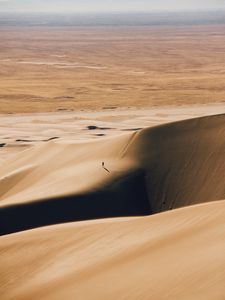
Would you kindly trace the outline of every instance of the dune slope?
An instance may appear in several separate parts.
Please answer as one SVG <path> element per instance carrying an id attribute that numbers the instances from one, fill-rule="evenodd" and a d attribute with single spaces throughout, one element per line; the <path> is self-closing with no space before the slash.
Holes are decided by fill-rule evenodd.
<path id="1" fill-rule="evenodd" d="M 65 299 L 154 299 L 176 299 L 185 300 L 190 299 L 219 300 L 224 298 L 225 290 L 224 282 L 225 278 L 225 258 L 224 254 L 225 244 L 225 201 L 218 201 L 180 209 L 145 217 L 101 220 L 96 220 L 49 226 L 0 237 L 0 288 L 1 300 L 19 299 L 46 299 L 50 300 Z"/>
<path id="2" fill-rule="evenodd" d="M 225 115 L 219 115 L 188 120 L 159 126 L 142 130 L 138 132 L 91 142 L 77 143 L 62 141 L 53 141 L 41 146 L 25 151 L 11 159 L 1 166 L 0 175 L 0 234 L 5 234 L 41 226 L 71 221 L 111 217 L 146 215 L 184 206 L 205 202 L 225 199 Z M 105 170 L 102 166 L 103 161 L 105 165 Z"/>
<path id="3" fill-rule="evenodd" d="M 146 185 L 148 193 L 148 197 L 151 209 L 154 213 L 193 204 L 222 199 L 225 197 L 225 114 L 177 122 L 144 130 L 139 133 L 137 140 L 137 144 L 129 149 L 132 155 L 140 159 L 140 165 L 145 168 L 146 176 Z"/>

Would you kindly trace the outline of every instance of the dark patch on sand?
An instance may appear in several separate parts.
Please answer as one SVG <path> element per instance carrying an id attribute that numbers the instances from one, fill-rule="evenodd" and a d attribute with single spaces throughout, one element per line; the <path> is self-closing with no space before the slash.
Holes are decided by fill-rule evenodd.
<path id="1" fill-rule="evenodd" d="M 115 106 L 105 106 L 107 107 L 102 107 L 102 109 L 117 109 L 119 107 Z"/>
<path id="2" fill-rule="evenodd" d="M 47 142 L 52 140 L 59 139 L 59 137 L 53 137 L 43 140 L 35 140 L 21 139 L 17 139 L 16 142 L 24 142 L 28 143 L 33 142 Z"/>
<path id="3" fill-rule="evenodd" d="M 122 131 L 138 131 L 144 129 L 142 128 L 130 128 L 126 129 L 122 129 Z"/>
<path id="4" fill-rule="evenodd" d="M 91 125 L 87 126 L 87 129 L 90 130 L 111 130 L 115 128 L 105 127 L 99 127 L 95 125 Z"/>

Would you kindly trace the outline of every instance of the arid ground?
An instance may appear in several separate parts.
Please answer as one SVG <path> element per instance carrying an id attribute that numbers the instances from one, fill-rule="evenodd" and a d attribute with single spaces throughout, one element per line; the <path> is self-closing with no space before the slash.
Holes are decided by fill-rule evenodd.
<path id="1" fill-rule="evenodd" d="M 7 300 L 112 300 L 116 299 L 189 300 L 224 300 L 225 290 L 225 83 L 225 25 L 203 26 L 193 26 L 107 27 L 6 27 L 0 26 L 0 300 Z"/>
<path id="2" fill-rule="evenodd" d="M 1 116 L 2 124 L 0 133 L 2 141 L 0 168 L 0 260 L 0 293 L 3 300 L 49 299 L 53 300 L 70 299 L 145 299 L 220 300 L 224 297 L 225 261 L 224 253 L 225 245 L 225 184 L 224 180 L 225 160 L 225 121 L 224 106 L 220 104 L 182 107 L 164 107 L 145 110 L 110 110 L 99 112 L 67 112 L 39 114 L 7 115 Z"/>
<path id="3" fill-rule="evenodd" d="M 150 27 L 65 27 L 0 27 L 0 34 L 1 45 L 0 50 L 0 113 L 29 112 L 41 112 L 65 110 L 90 109 L 96 110 L 112 107 L 138 107 L 221 102 L 225 101 L 225 25 L 204 26 L 173 27 L 154 26 Z"/>

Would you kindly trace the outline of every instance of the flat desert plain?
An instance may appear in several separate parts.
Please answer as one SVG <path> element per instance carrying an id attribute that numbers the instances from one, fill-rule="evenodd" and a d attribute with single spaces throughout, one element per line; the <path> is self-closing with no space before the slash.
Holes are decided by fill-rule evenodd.
<path id="1" fill-rule="evenodd" d="M 0 114 L 0 300 L 54 300 L 69 299 L 95 300 L 116 299 L 223 300 L 225 296 L 225 107 L 225 39 L 223 26 L 156 27 L 43 28 L 1 28 Z"/>
<path id="2" fill-rule="evenodd" d="M 0 38 L 1 42 L 0 53 L 0 113 L 25 112 L 44 112 L 61 110 L 94 109 L 100 109 L 110 107 L 134 107 L 204 103 L 212 103 L 225 101 L 225 25 L 199 26 L 183 26 L 169 27 L 164 26 L 138 27 L 65 27 L 0 27 Z"/>

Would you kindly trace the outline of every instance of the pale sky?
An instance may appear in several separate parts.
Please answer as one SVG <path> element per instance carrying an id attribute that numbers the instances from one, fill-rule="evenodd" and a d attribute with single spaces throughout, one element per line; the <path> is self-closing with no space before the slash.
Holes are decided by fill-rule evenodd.
<path id="1" fill-rule="evenodd" d="M 142 11 L 165 10 L 173 10 L 196 9 L 196 10 L 219 9 L 221 8 L 225 9 L 225 0 L 0 0 L 0 11 L 31 11 L 35 12 L 41 11 L 45 12 L 56 11 L 60 12 L 64 11 L 75 12 L 89 12 L 93 11 L 97 12 L 104 11 Z"/>

